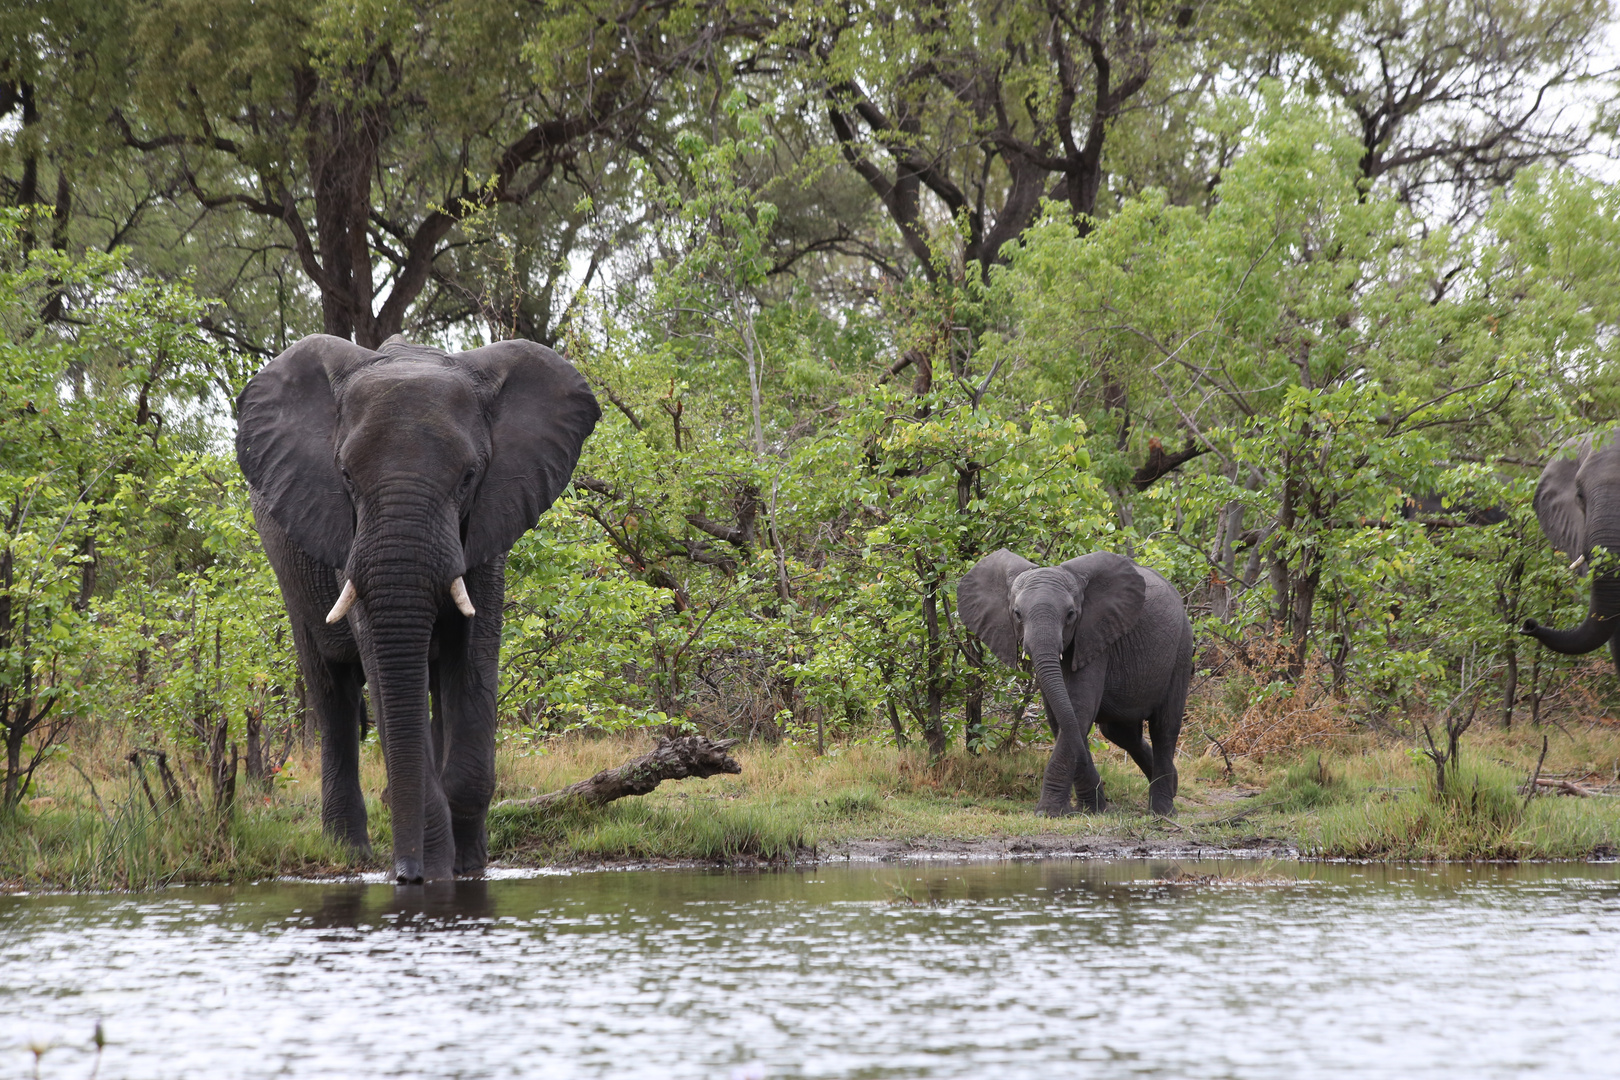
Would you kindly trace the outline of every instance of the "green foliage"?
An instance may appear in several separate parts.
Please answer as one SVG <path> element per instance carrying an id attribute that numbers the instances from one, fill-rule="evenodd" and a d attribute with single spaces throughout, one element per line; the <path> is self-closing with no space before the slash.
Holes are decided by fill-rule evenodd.
<path id="1" fill-rule="evenodd" d="M 117 257 L 68 258 L 56 252 L 25 252 L 26 215 L 10 213 L 0 219 L 0 481 L 0 721 L 7 752 L 3 804 L 8 811 L 25 795 L 29 779 L 76 717 L 101 705 L 86 683 L 101 662 L 110 628 L 97 601 L 117 580 L 98 579 L 107 564 L 130 566 L 148 560 L 147 552 L 121 544 L 147 515 L 138 489 L 167 482 L 179 452 L 207 437 L 208 426 L 182 418 L 197 405 L 216 354 L 194 325 L 202 307 L 185 289 L 127 278 Z M 73 314 L 72 322 L 45 322 L 41 310 L 62 305 Z M 183 417 L 167 425 L 163 416 L 171 407 Z"/>
<path id="2" fill-rule="evenodd" d="M 705 800 L 672 807 L 632 799 L 589 811 L 563 811 L 542 815 L 526 810 L 504 808 L 491 812 L 490 851 L 495 858 L 521 853 L 529 857 L 614 860 L 681 859 L 729 862 L 741 859 L 773 861 L 792 860 L 800 850 L 815 844 L 799 808 L 757 799 L 736 807 Z"/>
<path id="3" fill-rule="evenodd" d="M 1299 762 L 1288 766 L 1280 777 L 1271 784 L 1263 795 L 1269 807 L 1281 812 L 1311 811 L 1346 800 L 1350 794 L 1350 788 L 1343 776 L 1333 772 L 1318 753 L 1312 752 Z"/>
<path id="4" fill-rule="evenodd" d="M 512 745 L 571 730 L 688 727 L 827 746 L 924 739 L 933 759 L 1007 749 L 966 784 L 1025 799 L 1032 783 L 1009 751 L 1043 736 L 1027 676 L 999 665 L 955 619 L 953 585 L 981 556 L 1004 546 L 1043 563 L 1113 549 L 1162 570 L 1189 599 L 1205 671 L 1246 656 L 1231 712 L 1320 676 L 1357 719 L 1399 732 L 1440 707 L 1513 710 L 1570 677 L 1571 661 L 1526 648 L 1518 624 L 1578 619 L 1583 589 L 1543 540 L 1529 507 L 1536 466 L 1567 437 L 1620 418 L 1620 199 L 1615 186 L 1546 164 L 1494 175 L 1489 115 L 1515 99 L 1492 70 L 1565 70 L 1604 13 L 1582 0 L 1537 9 L 1491 0 L 1497 22 L 1547 39 L 1449 51 L 1434 61 L 1468 89 L 1431 156 L 1391 165 L 1391 146 L 1423 151 L 1425 98 L 1369 144 L 1367 41 L 1387 38 L 1397 65 L 1425 65 L 1432 34 L 1476 33 L 1444 5 L 1268 4 L 1145 9 L 1085 32 L 1028 3 L 854 20 L 808 5 L 767 13 L 683 3 L 610 9 L 441 0 L 417 6 L 162 2 L 1 14 L 0 109 L 22 101 L 22 80 L 50 84 L 42 113 L 0 133 L 0 194 L 36 206 L 59 175 L 65 205 L 0 220 L 0 718 L 8 748 L 4 803 L 15 808 L 70 721 L 89 720 L 125 747 L 167 748 L 196 811 L 251 728 L 283 758 L 303 718 L 287 629 L 233 461 L 225 401 L 270 351 L 319 326 L 368 338 L 400 326 L 452 346 L 507 334 L 563 340 L 606 409 L 569 492 L 511 552 L 499 707 Z M 1399 802 L 1381 839 L 1323 841 L 1331 850 L 1424 850 L 1435 830 L 1463 829 L 1482 850 L 1517 828 L 1487 793 L 1468 808 Z M 588 850 L 784 851 L 795 829 L 721 816 L 676 843 L 635 846 L 634 830 L 673 825 L 616 809 Z M 1345 790 L 1316 765 L 1275 788 L 1289 808 L 1339 813 Z M 1110 104 L 1082 77 L 1102 54 L 1132 91 Z M 1460 208 L 1452 218 L 1432 209 L 1445 168 Z M 187 285 L 191 266 L 228 310 L 206 306 Z M 1141 778 L 1109 772 L 1128 804 Z M 1071 186 L 1083 158 L 1103 187 Z M 831 813 L 869 814 L 864 791 Z M 1257 70 L 1296 72 L 1286 91 Z M 530 826 L 502 820 L 503 845 Z"/>
<path id="5" fill-rule="evenodd" d="M 1273 90 L 1261 111 L 1241 121 L 1245 151 L 1223 175 L 1220 202 L 1207 213 L 1169 205 L 1153 191 L 1131 200 L 1082 240 L 1060 215 L 1032 229 L 997 285 L 1016 331 L 992 344 L 1031 393 L 1054 393 L 1063 381 L 1114 380 L 1150 430 L 1176 426 L 1202 455 L 1172 489 L 1161 483 L 1133 501 L 1138 550 L 1194 592 L 1203 580 L 1217 617 L 1203 631 L 1239 640 L 1249 627 L 1280 625 L 1289 643 L 1287 674 L 1298 678 L 1315 649 L 1331 663 L 1336 684 L 1353 683 L 1375 700 L 1403 701 L 1417 688 L 1460 687 L 1467 657 L 1513 655 L 1518 621 L 1527 610 L 1554 610 L 1563 599 L 1554 559 L 1527 520 L 1530 477 L 1467 462 L 1511 455 L 1567 416 L 1563 351 L 1526 335 L 1562 319 L 1563 293 L 1544 304 L 1521 290 L 1509 304 L 1487 277 L 1438 291 L 1433 284 L 1472 266 L 1494 266 L 1524 229 L 1477 237 L 1433 233 L 1405 207 L 1361 186 L 1356 146 L 1330 116 Z M 1410 499 L 1430 493 L 1508 512 L 1510 523 L 1476 531 L 1402 515 Z M 1505 204 L 1504 223 L 1524 217 L 1515 201 L 1538 199 L 1534 181 Z M 1105 479 L 1121 484 L 1117 458 L 1098 462 Z M 1238 535 L 1247 522 L 1259 527 L 1257 539 Z"/>

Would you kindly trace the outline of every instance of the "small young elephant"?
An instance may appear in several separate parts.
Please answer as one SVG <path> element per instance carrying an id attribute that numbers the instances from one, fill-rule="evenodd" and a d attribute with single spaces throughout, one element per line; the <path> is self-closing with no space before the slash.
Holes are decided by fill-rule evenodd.
<path id="1" fill-rule="evenodd" d="M 1191 674 L 1192 632 L 1181 597 L 1161 575 L 1113 552 L 1092 553 L 1053 567 L 1040 567 L 1004 548 L 985 557 L 957 583 L 957 606 L 961 619 L 1004 663 L 1017 667 L 1022 653 L 1030 655 L 1056 741 L 1035 811 L 1050 816 L 1069 814 L 1071 786 L 1082 809 L 1101 810 L 1105 805 L 1102 783 L 1086 743 L 1094 719 L 1105 737 L 1126 751 L 1150 780 L 1150 807 L 1155 814 L 1172 814 L 1178 781 L 1174 758 Z M 1143 741 L 1142 721 L 1146 720 L 1152 752 Z"/>

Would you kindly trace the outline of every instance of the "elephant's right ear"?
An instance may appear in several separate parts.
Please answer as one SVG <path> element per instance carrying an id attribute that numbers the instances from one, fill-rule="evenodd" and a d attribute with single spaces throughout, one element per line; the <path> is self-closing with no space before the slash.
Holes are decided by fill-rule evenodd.
<path id="1" fill-rule="evenodd" d="M 346 564 L 354 534 L 354 511 L 335 459 L 335 436 L 339 409 L 332 388 L 332 378 L 376 360 L 377 355 L 341 338 L 314 334 L 298 341 L 268 363 L 247 385 L 237 399 L 237 460 L 248 482 L 276 521 L 297 546 L 319 562 L 339 569 Z"/>
<path id="2" fill-rule="evenodd" d="M 1020 574 L 1037 566 L 1004 548 L 982 558 L 957 584 L 957 611 L 963 623 L 984 642 L 998 658 L 1011 667 L 1018 667 L 1022 649 L 1013 624 L 1010 603 L 1010 582 Z"/>
<path id="3" fill-rule="evenodd" d="M 1590 455 L 1592 448 L 1592 438 L 1586 437 L 1565 443 L 1542 471 L 1533 499 L 1533 507 L 1541 528 L 1554 548 L 1572 558 L 1578 559 L 1586 553 L 1586 526 L 1584 506 L 1578 494 L 1577 477 L 1580 469 Z"/>

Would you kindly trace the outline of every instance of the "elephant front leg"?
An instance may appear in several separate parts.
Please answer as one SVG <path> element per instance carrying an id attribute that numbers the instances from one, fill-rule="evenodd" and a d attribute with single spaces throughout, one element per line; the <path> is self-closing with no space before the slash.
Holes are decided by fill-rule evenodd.
<path id="1" fill-rule="evenodd" d="M 324 832 L 364 856 L 370 857 L 367 813 L 359 776 L 360 736 L 365 707 L 362 694 L 363 674 L 358 664 L 328 662 L 319 656 L 306 634 L 295 632 L 295 643 L 306 688 L 321 738 L 321 817 Z"/>
<path id="2" fill-rule="evenodd" d="M 470 620 L 455 612 L 448 614 L 435 674 L 438 709 L 444 728 L 443 783 L 449 805 L 451 830 L 454 843 L 454 873 L 458 876 L 482 875 L 488 861 L 487 813 L 495 788 L 496 695 L 504 586 L 504 559 L 469 570 L 465 576 L 468 593 L 477 612 Z"/>
<path id="3" fill-rule="evenodd" d="M 1103 783 L 1093 757 L 1089 749 L 1089 728 L 1086 735 L 1082 737 L 1081 753 L 1077 762 L 1073 780 L 1076 803 L 1080 809 L 1095 812 L 1102 812 L 1106 807 Z"/>
<path id="4" fill-rule="evenodd" d="M 1061 731 L 1043 776 L 1042 791 L 1035 808 L 1036 814 L 1048 817 L 1061 817 L 1075 812 L 1070 799 L 1070 793 L 1074 777 L 1074 765 L 1072 760 L 1065 760 L 1067 752 Z"/>
<path id="5" fill-rule="evenodd" d="M 1042 793 L 1035 812 L 1049 816 L 1062 816 L 1075 811 L 1069 800 L 1071 789 L 1079 796 L 1079 810 L 1101 810 L 1105 805 L 1102 782 L 1087 745 L 1087 736 L 1094 720 L 1101 695 L 1100 676 L 1093 685 L 1092 680 L 1078 679 L 1071 683 L 1064 700 L 1054 709 L 1048 699 L 1048 717 L 1056 717 L 1057 739 L 1043 779 Z"/>

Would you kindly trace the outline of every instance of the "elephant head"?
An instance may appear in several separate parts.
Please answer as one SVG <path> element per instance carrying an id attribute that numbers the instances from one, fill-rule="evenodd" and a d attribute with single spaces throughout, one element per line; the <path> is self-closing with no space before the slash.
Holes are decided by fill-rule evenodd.
<path id="1" fill-rule="evenodd" d="M 1004 663 L 1018 668 L 1022 653 L 1029 656 L 1050 717 L 1058 732 L 1060 745 L 1067 743 L 1083 751 L 1082 723 L 1089 725 L 1093 716 L 1077 717 L 1064 681 L 1063 667 L 1079 672 L 1134 627 L 1143 609 L 1146 586 L 1132 561 L 1104 551 L 1072 559 L 1056 567 L 1040 567 L 1004 548 L 981 559 L 957 584 L 957 607 L 962 620 Z"/>
<path id="2" fill-rule="evenodd" d="M 435 623 L 442 618 L 477 617 L 461 579 L 469 569 L 499 558 L 560 494 L 600 413 L 579 372 L 555 353 L 535 343 L 508 341 L 454 355 L 392 337 L 374 352 L 338 338 L 316 334 L 288 348 L 252 379 L 238 398 L 238 460 L 257 501 L 309 560 L 333 569 L 344 586 L 326 621 L 349 625 L 360 648 L 378 715 L 393 813 L 394 859 L 402 881 L 423 878 L 424 831 L 444 828 L 442 807 L 434 805 L 434 749 L 429 738 L 429 650 Z M 428 867 L 428 876 L 444 876 L 444 868 Z"/>
<path id="3" fill-rule="evenodd" d="M 1611 640 L 1620 626 L 1620 442 L 1612 436 L 1588 436 L 1566 442 L 1542 472 L 1532 503 L 1539 522 L 1552 547 L 1573 558 L 1572 569 L 1593 572 L 1587 619 L 1572 629 L 1558 630 L 1527 619 L 1521 631 L 1566 654 L 1585 654 Z"/>

